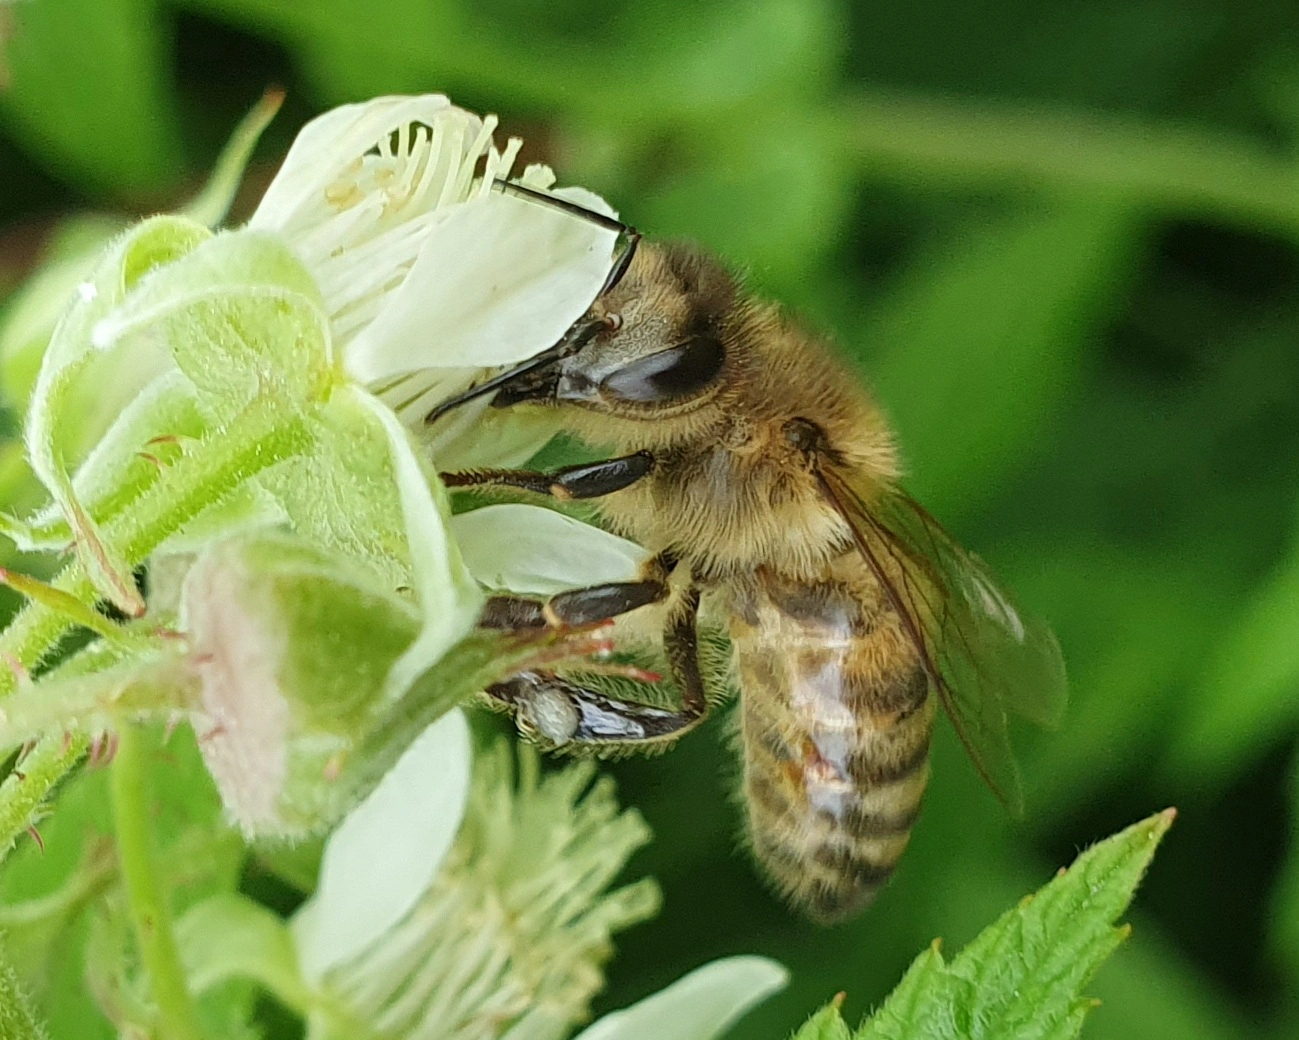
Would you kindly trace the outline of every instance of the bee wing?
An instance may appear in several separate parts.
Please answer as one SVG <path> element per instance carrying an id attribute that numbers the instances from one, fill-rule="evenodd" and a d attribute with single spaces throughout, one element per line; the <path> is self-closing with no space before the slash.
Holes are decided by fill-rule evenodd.
<path id="1" fill-rule="evenodd" d="M 850 526 L 856 545 L 900 617 L 939 698 L 980 774 L 1012 812 L 1022 813 L 1022 792 L 1008 734 L 1007 709 L 1013 710 L 1039 724 L 1053 727 L 1062 717 L 1066 700 L 1066 680 L 1060 647 L 1049 627 L 1040 620 L 1022 616 L 981 559 L 961 547 L 929 513 L 902 491 L 892 488 L 868 499 L 843 473 L 829 464 L 819 471 L 824 492 Z"/>

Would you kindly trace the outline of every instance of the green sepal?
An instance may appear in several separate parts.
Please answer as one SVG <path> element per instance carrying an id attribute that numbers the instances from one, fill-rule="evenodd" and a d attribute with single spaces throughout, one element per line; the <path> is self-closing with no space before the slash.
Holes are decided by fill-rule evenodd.
<path id="1" fill-rule="evenodd" d="M 69 441 L 92 444 L 110 420 L 149 380 L 166 368 L 166 357 L 155 346 L 121 355 L 98 348 L 95 328 L 120 305 L 143 278 L 190 252 L 211 233 L 206 228 L 180 217 L 158 217 L 142 222 L 121 236 L 102 258 L 90 280 L 80 285 L 55 329 L 32 392 L 24 438 L 33 471 L 44 484 L 73 531 L 75 548 L 95 588 L 128 614 L 139 615 L 144 608 L 127 566 L 117 551 L 103 541 L 98 525 L 80 503 L 70 475 Z M 100 385 L 102 402 L 99 412 L 88 417 L 75 411 L 78 384 L 85 387 L 84 379 Z"/>

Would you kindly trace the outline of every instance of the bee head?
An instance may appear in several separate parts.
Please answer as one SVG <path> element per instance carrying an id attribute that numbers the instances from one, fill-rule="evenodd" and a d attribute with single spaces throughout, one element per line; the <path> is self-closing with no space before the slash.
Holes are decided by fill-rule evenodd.
<path id="1" fill-rule="evenodd" d="M 566 335 L 570 348 L 546 363 L 523 372 L 502 384 L 492 404 L 502 408 L 526 401 L 560 403 L 632 418 L 657 418 L 666 413 L 693 409 L 710 399 L 722 385 L 726 369 L 725 320 L 737 294 L 733 280 L 720 266 L 690 247 L 643 244 L 620 282 L 600 298 Z"/>

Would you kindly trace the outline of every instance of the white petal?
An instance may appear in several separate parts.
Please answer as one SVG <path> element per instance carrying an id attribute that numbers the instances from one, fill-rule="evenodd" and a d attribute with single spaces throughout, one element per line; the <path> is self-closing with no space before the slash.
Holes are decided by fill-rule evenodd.
<path id="1" fill-rule="evenodd" d="M 431 229 L 405 282 L 389 296 L 377 318 L 357 334 L 345 351 L 345 367 L 354 378 L 367 383 L 425 367 L 490 367 L 526 359 L 555 343 L 592 303 L 608 272 L 616 235 L 580 218 L 530 200 L 494 192 L 451 209 Z M 612 212 L 600 199 L 578 188 L 557 193 L 603 213 Z"/>
<path id="2" fill-rule="evenodd" d="M 470 780 L 471 740 L 465 715 L 457 708 L 432 725 L 416 740 L 374 790 L 337 828 L 326 843 L 317 892 L 294 916 L 291 925 L 305 978 L 316 981 L 329 969 L 355 956 L 400 920 L 428 888 L 452 844 L 464 813 Z"/>
<path id="3" fill-rule="evenodd" d="M 626 1009 L 606 1015 L 581 1033 L 575 1040 L 656 1040 L 670 1035 L 673 1040 L 710 1040 L 720 1035 L 754 1005 L 785 986 L 788 972 L 773 960 L 754 956 L 738 956 L 714 961 L 690 973 L 660 992 Z"/>
<path id="4" fill-rule="evenodd" d="M 635 580 L 650 554 L 639 545 L 551 509 L 523 504 L 502 504 L 488 506 L 452 517 L 451 529 L 465 562 L 475 579 L 486 588 L 544 595 L 582 586 Z"/>
<path id="5" fill-rule="evenodd" d="M 313 119 L 300 130 L 283 163 L 249 223 L 253 227 L 282 232 L 307 229 L 334 213 L 326 196 L 326 190 L 385 135 L 411 122 L 430 124 L 437 113 L 452 107 L 444 95 L 378 97 L 364 103 L 340 106 Z"/>

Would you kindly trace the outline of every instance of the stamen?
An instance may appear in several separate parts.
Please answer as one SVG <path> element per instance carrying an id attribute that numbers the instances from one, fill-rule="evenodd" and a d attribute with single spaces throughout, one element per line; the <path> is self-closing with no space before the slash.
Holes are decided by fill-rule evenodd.
<path id="1" fill-rule="evenodd" d="M 462 161 L 465 133 L 463 123 L 459 122 L 451 129 L 446 149 L 448 160 L 448 168 L 437 203 L 435 208 L 440 209 L 454 201 L 457 196 L 458 161 Z"/>
<path id="2" fill-rule="evenodd" d="M 468 194 L 479 159 L 486 151 L 491 142 L 491 136 L 499 121 L 495 115 L 488 115 L 483 118 L 481 129 L 467 154 L 457 176 L 456 197 L 461 198 Z"/>

